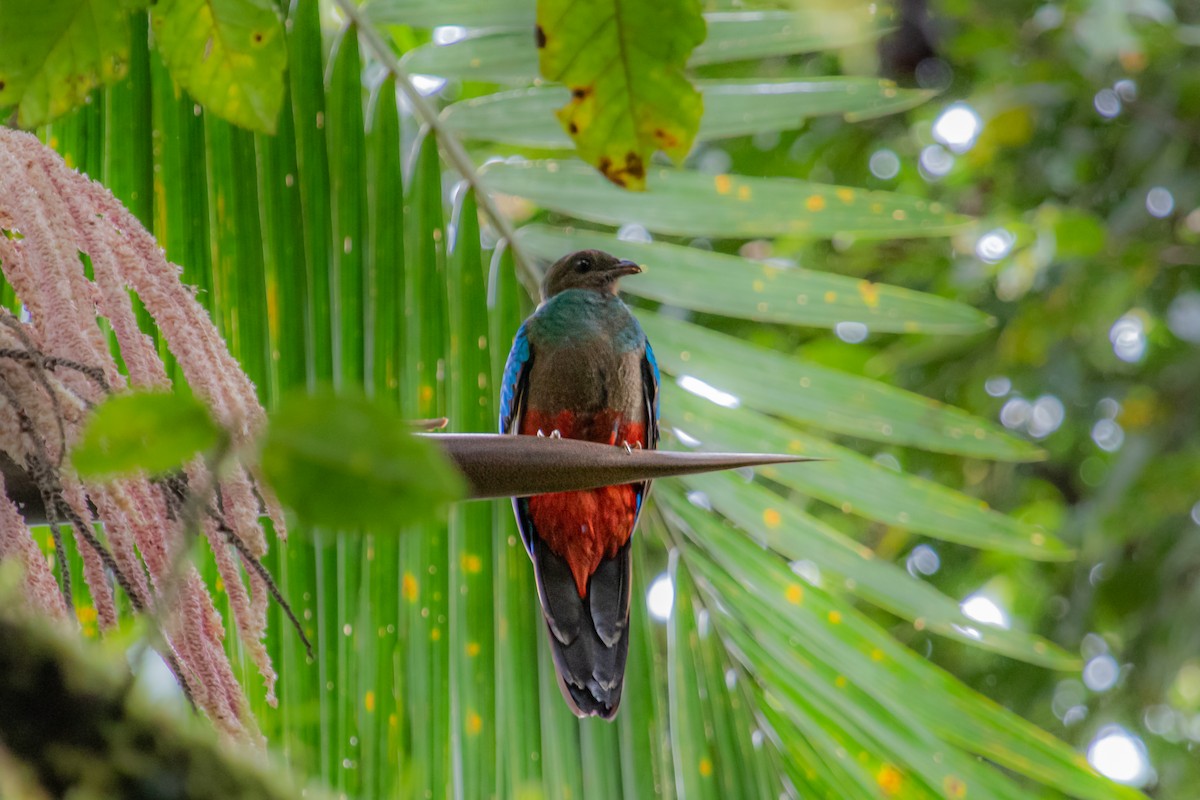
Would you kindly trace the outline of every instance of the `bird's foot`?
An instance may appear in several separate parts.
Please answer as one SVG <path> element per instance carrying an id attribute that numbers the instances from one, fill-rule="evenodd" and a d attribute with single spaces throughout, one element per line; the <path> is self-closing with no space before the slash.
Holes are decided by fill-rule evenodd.
<path id="1" fill-rule="evenodd" d="M 553 429 L 550 435 L 550 438 L 555 439 L 561 439 L 562 437 L 561 432 L 557 429 Z"/>
<path id="2" fill-rule="evenodd" d="M 622 444 L 628 454 L 632 455 L 634 449 L 640 450 L 642 449 L 642 445 L 640 441 L 635 442 L 632 446 L 627 440 L 622 440 Z"/>
<path id="3" fill-rule="evenodd" d="M 543 431 L 539 428 L 537 431 L 536 436 L 540 438 L 545 438 L 545 435 Z"/>

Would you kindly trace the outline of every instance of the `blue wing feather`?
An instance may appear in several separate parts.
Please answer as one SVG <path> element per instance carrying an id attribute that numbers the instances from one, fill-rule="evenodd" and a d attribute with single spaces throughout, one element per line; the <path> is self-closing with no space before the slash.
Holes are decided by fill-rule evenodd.
<path id="1" fill-rule="evenodd" d="M 653 420 L 655 431 L 655 439 L 657 442 L 657 424 L 659 408 L 658 401 L 660 374 L 656 359 L 653 351 L 648 340 L 644 342 L 645 354 L 645 359 L 650 368 L 650 375 L 646 378 L 650 385 L 646 387 L 648 391 L 653 396 Z"/>
<path id="2" fill-rule="evenodd" d="M 644 354 L 642 368 L 643 394 L 645 401 L 647 420 L 645 445 L 647 449 L 656 449 L 659 437 L 658 417 L 659 411 L 659 391 L 660 375 L 655 356 L 648 340 L 644 340 Z M 636 494 L 637 512 L 639 516 L 646 495 L 650 485 L 649 481 L 638 484 Z"/>
<path id="3" fill-rule="evenodd" d="M 503 375 L 500 398 L 499 429 L 501 433 L 508 433 L 513 429 L 514 415 L 518 413 L 526 386 L 526 377 L 531 355 L 530 344 L 526 334 L 526 325 L 522 324 L 515 336 L 506 364 Z"/>
<path id="4" fill-rule="evenodd" d="M 499 429 L 500 433 L 515 433 L 520 427 L 520 417 L 524 412 L 524 402 L 528 389 L 528 375 L 533 353 L 526 332 L 526 324 L 522 324 L 516 334 L 507 360 L 502 379 L 500 398 Z M 536 535 L 529 515 L 528 498 L 522 497 L 511 499 L 522 540 L 528 552 L 532 555 Z"/>

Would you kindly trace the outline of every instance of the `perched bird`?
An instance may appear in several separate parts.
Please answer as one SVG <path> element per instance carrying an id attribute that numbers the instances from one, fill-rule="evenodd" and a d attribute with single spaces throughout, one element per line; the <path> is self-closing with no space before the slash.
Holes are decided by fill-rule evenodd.
<path id="1" fill-rule="evenodd" d="M 606 443 L 617 447 L 654 449 L 658 443 L 658 368 L 643 330 L 617 294 L 619 278 L 641 272 L 640 266 L 595 249 L 565 255 L 549 269 L 542 285 L 542 303 L 518 330 L 505 368 L 501 396 L 500 427 L 501 433 L 566 437 Z M 631 536 L 651 484 L 645 482 L 514 499 L 513 505 L 524 544 L 532 560 L 557 675 L 564 698 L 576 715 L 612 719 L 620 703 L 628 644 L 631 583 Z"/>

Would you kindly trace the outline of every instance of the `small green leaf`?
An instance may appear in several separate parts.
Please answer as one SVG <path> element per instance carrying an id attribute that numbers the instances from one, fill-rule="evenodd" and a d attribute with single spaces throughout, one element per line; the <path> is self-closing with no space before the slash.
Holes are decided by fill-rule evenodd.
<path id="1" fill-rule="evenodd" d="M 0 107 L 17 105 L 18 125 L 29 128 L 45 124 L 82 103 L 96 86 L 113 82 L 125 76 L 129 54 L 128 12 L 121 4 L 99 0 L 71 0 L 47 3 L 42 0 L 0 0 L 0 19 L 6 31 L 0 50 Z"/>
<path id="2" fill-rule="evenodd" d="M 84 478 L 107 478 L 142 471 L 153 475 L 171 471 L 185 463 L 198 453 L 213 448 L 223 434 L 204 405 L 196 398 L 157 392 L 135 392 L 111 397 L 94 410 L 71 454 L 70 460 L 78 473 Z"/>
<path id="3" fill-rule="evenodd" d="M 273 3 L 268 0 L 160 0 L 152 10 L 153 32 L 161 55 L 175 80 L 210 111 L 238 126 L 273 134 L 284 96 L 284 73 L 287 63 L 287 51 L 283 28 Z"/>
<path id="4" fill-rule="evenodd" d="M 653 152 L 660 148 L 680 163 L 691 148 L 703 111 L 702 97 L 682 72 L 689 54 L 705 39 L 706 26 L 697 0 L 663 0 L 626 9 L 619 0 L 578 3 L 573 0 L 539 0 L 537 10 L 536 42 L 539 50 L 540 71 L 544 78 L 565 84 L 571 91 L 571 100 L 557 112 L 558 119 L 575 142 L 580 156 L 616 185 L 635 190 L 644 190 L 647 164 Z"/>
<path id="5" fill-rule="evenodd" d="M 357 396 L 337 396 L 327 391 L 311 396 L 292 396 L 271 416 L 262 455 L 262 471 L 282 502 L 308 523 L 341 528 L 376 526 L 391 528 L 439 516 L 447 504 L 463 495 L 462 479 L 433 445 L 410 434 L 410 427 L 393 409 Z"/>

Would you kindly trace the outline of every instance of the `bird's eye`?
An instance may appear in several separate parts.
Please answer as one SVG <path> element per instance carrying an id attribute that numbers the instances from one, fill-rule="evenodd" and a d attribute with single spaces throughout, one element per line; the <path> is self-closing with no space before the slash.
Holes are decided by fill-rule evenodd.
<path id="1" fill-rule="evenodd" d="M 575 267 L 576 271 L 581 273 L 586 272 L 591 268 L 591 260 L 585 257 L 581 257 L 575 263 Z"/>

